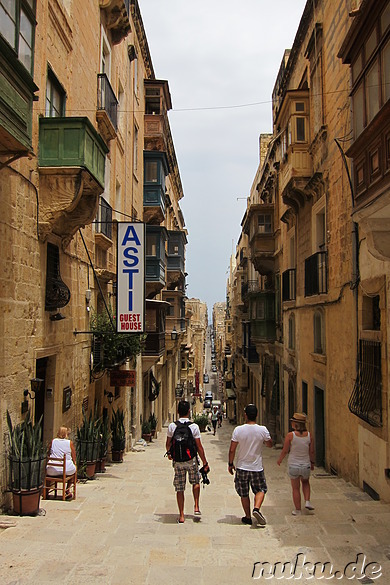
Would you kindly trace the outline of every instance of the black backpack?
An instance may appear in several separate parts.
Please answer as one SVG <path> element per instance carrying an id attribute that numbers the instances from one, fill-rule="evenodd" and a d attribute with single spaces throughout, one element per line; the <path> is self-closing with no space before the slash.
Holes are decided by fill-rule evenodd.
<path id="1" fill-rule="evenodd" d="M 175 420 L 176 428 L 173 435 L 169 452 L 174 462 L 183 462 L 188 461 L 195 457 L 197 453 L 197 449 L 194 437 L 190 428 L 191 421 L 183 423 Z"/>

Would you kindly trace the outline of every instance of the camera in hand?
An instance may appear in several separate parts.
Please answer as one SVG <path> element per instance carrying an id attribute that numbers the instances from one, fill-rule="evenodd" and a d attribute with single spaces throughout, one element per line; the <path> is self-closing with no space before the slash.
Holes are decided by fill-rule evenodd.
<path id="1" fill-rule="evenodd" d="M 210 483 L 210 481 L 208 477 L 207 478 L 208 472 L 205 471 L 204 466 L 199 470 L 202 478 L 202 483 L 205 485 L 209 485 Z"/>

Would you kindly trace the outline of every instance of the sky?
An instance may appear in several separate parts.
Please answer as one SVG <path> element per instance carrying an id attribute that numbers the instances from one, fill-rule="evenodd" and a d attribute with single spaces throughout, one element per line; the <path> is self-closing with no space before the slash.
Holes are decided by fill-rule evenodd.
<path id="1" fill-rule="evenodd" d="M 168 114 L 185 197 L 180 202 L 188 232 L 188 242 L 186 250 L 187 294 L 188 298 L 198 298 L 207 303 L 210 321 L 214 303 L 226 300 L 226 289 L 231 254 L 235 252 L 246 204 L 259 162 L 259 137 L 261 133 L 272 132 L 272 92 L 285 49 L 291 48 L 303 11 L 306 0 L 155 0 L 138 0 L 155 73 L 157 79 L 168 80 L 173 108 Z"/>

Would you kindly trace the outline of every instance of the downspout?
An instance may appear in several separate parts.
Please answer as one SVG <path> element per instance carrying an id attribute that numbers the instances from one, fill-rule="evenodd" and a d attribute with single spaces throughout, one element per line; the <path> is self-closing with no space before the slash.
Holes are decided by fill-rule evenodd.
<path id="1" fill-rule="evenodd" d="M 350 286 L 354 296 L 356 316 L 356 338 L 357 342 L 356 359 L 356 377 L 358 374 L 358 358 L 359 354 L 358 347 L 359 332 L 358 319 L 358 288 L 360 280 L 359 253 L 359 239 L 358 224 L 353 220 L 352 241 L 352 280 Z M 343 162 L 346 170 L 351 194 L 352 210 L 354 209 L 354 192 L 353 185 L 346 157 L 339 140 L 335 137 L 335 142 L 340 151 Z"/>

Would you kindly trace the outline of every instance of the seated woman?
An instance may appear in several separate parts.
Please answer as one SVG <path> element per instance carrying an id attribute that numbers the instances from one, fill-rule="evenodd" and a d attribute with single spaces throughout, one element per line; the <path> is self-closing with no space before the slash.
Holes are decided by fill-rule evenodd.
<path id="1" fill-rule="evenodd" d="M 60 427 L 56 438 L 53 439 L 50 445 L 48 455 L 48 460 L 50 457 L 59 458 L 63 458 L 64 454 L 66 457 L 66 475 L 73 475 L 76 471 L 76 451 L 73 442 L 68 437 L 68 429 L 65 427 Z M 50 465 L 47 469 L 47 476 L 62 476 L 62 467 L 58 467 Z M 67 483 L 66 498 L 68 500 L 72 499 L 72 495 L 69 489 L 72 482 L 71 481 Z"/>

